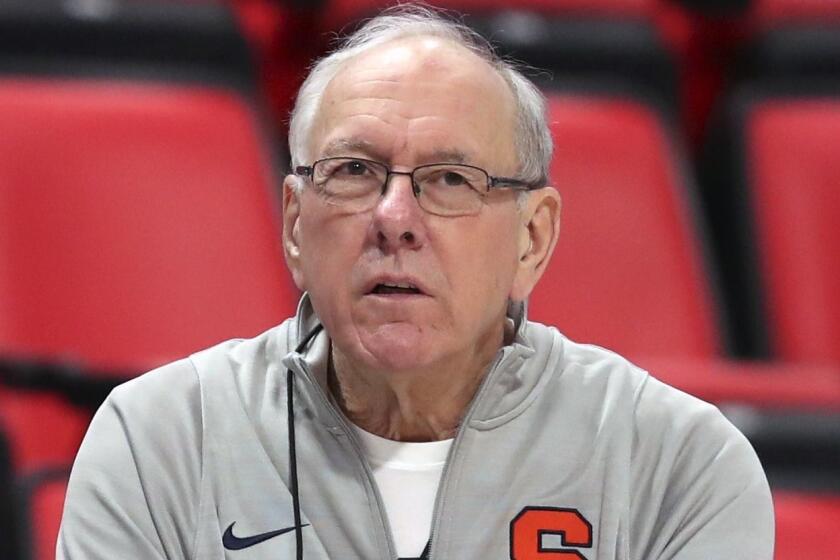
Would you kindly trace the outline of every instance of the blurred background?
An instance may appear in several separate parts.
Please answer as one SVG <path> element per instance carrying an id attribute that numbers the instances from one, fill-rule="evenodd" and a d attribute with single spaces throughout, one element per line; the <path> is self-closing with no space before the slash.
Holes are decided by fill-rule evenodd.
<path id="1" fill-rule="evenodd" d="M 840 548 L 840 258 L 840 2 L 831 0 L 440 0 L 432 4 L 457 10 L 505 54 L 533 67 L 526 72 L 546 92 L 556 148 L 550 181 L 564 196 L 563 230 L 554 261 L 530 302 L 530 318 L 556 325 L 571 338 L 618 350 L 669 383 L 716 404 L 750 438 L 765 466 L 777 506 L 777 559 L 837 560 Z M 91 415 L 114 385 L 161 364 L 228 338 L 253 336 L 292 315 L 299 295 L 287 275 L 280 246 L 279 185 L 288 163 L 284 136 L 293 97 L 312 59 L 326 52 L 337 36 L 390 2 L 368 0 L 1 0 L 0 5 L 0 559 L 41 560 L 52 558 L 69 469 Z"/>

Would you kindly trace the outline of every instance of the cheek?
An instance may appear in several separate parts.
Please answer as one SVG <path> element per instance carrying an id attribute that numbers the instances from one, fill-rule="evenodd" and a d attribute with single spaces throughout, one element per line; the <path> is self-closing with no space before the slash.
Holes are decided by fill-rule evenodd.
<path id="1" fill-rule="evenodd" d="M 311 212 L 301 213 L 299 239 L 301 254 L 301 267 L 306 285 L 313 298 L 325 302 L 342 299 L 344 295 L 342 288 L 348 286 L 354 263 L 358 261 L 363 241 L 364 229 L 354 222 L 355 216 L 345 216 L 324 212 L 315 207 Z"/>
<path id="2" fill-rule="evenodd" d="M 447 255 L 447 267 L 454 275 L 450 279 L 453 285 L 459 288 L 458 300 L 455 304 L 463 309 L 469 308 L 468 316 L 482 317 L 487 314 L 495 315 L 497 309 L 506 305 L 516 271 L 517 257 L 516 245 L 513 234 L 515 226 L 501 221 L 496 228 L 482 228 L 473 235 L 453 238 L 459 240 L 458 250 Z"/>
<path id="3" fill-rule="evenodd" d="M 505 242 L 494 244 L 492 250 L 487 253 L 482 264 L 485 273 L 480 280 L 483 285 L 483 292 L 489 301 L 501 301 L 503 305 L 506 305 L 513 283 L 516 267 L 516 248 L 512 243 Z"/>

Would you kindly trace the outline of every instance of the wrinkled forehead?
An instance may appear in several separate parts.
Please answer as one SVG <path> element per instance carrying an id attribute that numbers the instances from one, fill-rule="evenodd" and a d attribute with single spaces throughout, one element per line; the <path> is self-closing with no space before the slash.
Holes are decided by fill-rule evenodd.
<path id="1" fill-rule="evenodd" d="M 310 137 L 310 152 L 321 156 L 326 148 L 352 139 L 358 143 L 366 142 L 383 151 L 397 149 L 392 143 L 404 142 L 403 133 L 411 133 L 410 138 L 424 140 L 425 148 L 440 153 L 459 154 L 458 160 L 493 160 L 514 158 L 515 103 L 508 84 L 490 64 L 462 46 L 447 40 L 433 37 L 413 37 L 393 41 L 373 48 L 347 61 L 326 88 Z"/>

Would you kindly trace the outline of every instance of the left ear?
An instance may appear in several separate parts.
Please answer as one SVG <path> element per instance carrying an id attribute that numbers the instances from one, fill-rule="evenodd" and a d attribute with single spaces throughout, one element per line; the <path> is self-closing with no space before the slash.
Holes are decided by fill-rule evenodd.
<path id="1" fill-rule="evenodd" d="M 518 233 L 519 237 L 520 257 L 510 294 L 510 298 L 515 301 L 524 301 L 529 295 L 547 267 L 559 236 L 562 201 L 559 192 L 554 188 L 549 186 L 537 190 L 531 191 L 521 212 L 521 219 Z"/>
<path id="2" fill-rule="evenodd" d="M 301 260 L 301 242 L 299 226 L 300 210 L 300 178 L 294 175 L 288 175 L 285 179 L 283 185 L 283 244 L 285 261 L 299 290 L 304 291 L 306 290 Z"/>

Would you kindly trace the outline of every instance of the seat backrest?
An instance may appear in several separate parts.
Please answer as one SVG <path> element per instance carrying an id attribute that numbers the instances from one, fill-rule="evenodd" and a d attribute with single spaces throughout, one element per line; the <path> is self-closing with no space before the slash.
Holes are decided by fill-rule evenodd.
<path id="1" fill-rule="evenodd" d="M 764 287 L 764 307 L 773 354 L 785 360 L 840 362 L 840 260 L 837 249 L 840 244 L 840 160 L 837 149 L 840 132 L 840 98 L 792 98 L 756 100 L 746 111 L 744 132 L 745 152 L 744 170 L 758 256 L 758 275 Z"/>
<path id="2" fill-rule="evenodd" d="M 32 390 L 22 390 L 0 386 L 0 428 L 7 435 L 12 470 L 17 475 L 49 466 L 62 465 L 72 462 L 84 435 L 91 417 L 90 411 L 84 408 L 71 405 L 59 395 L 48 391 Z"/>
<path id="3" fill-rule="evenodd" d="M 776 560 L 831 560 L 835 559 L 840 548 L 840 494 L 811 494 L 791 492 L 773 492 L 776 522 L 776 539 L 775 556 Z"/>
<path id="4" fill-rule="evenodd" d="M 595 15 L 648 17 L 662 6 L 661 0 L 521 0 L 514 5 L 506 0 L 445 0 L 435 4 L 450 9 L 466 12 L 485 11 L 502 11 L 514 9 L 539 11 L 546 13 L 581 13 Z M 327 3 L 331 17 L 335 22 L 352 20 L 375 12 L 396 3 L 394 0 L 332 0 Z"/>
<path id="5" fill-rule="evenodd" d="M 293 313 L 297 297 L 283 265 L 279 231 L 278 184 L 254 109 L 238 94 L 219 88 L 132 82 L 4 78 L 0 84 L 0 259 L 0 352 L 66 359 L 92 366 L 142 370 L 227 338 L 254 335 Z"/>
<path id="6" fill-rule="evenodd" d="M 69 476 L 69 468 L 46 470 L 36 473 L 21 483 L 26 528 L 25 535 L 25 560 L 53 560 L 56 556 L 56 545 L 62 517 L 65 497 Z"/>
<path id="7" fill-rule="evenodd" d="M 773 25 L 798 21 L 805 22 L 824 22 L 832 19 L 840 24 L 840 3 L 824 0 L 753 0 L 750 10 L 752 18 L 761 25 Z"/>
<path id="8" fill-rule="evenodd" d="M 463 16 L 462 21 L 489 39 L 499 54 L 545 71 L 527 73 L 540 84 L 571 81 L 601 84 L 619 79 L 629 88 L 643 90 L 649 95 L 655 95 L 676 106 L 678 76 L 674 59 L 675 52 L 685 50 L 690 30 L 686 14 L 668 0 L 522 0 L 514 3 L 504 0 L 446 0 L 434 3 L 437 7 L 456 11 Z M 384 8 L 399 3 L 394 0 L 329 0 L 324 2 L 322 26 L 325 32 L 349 31 Z"/>
<path id="9" fill-rule="evenodd" d="M 555 326 L 578 341 L 596 343 L 630 355 L 705 357 L 718 354 L 721 350 L 714 299 L 703 257 L 700 231 L 693 212 L 692 199 L 678 151 L 660 114 L 652 107 L 630 99 L 552 93 L 549 98 L 549 116 L 556 148 L 551 168 L 551 181 L 563 197 L 560 239 L 552 261 L 529 301 L 529 317 Z"/>
<path id="10" fill-rule="evenodd" d="M 19 555 L 18 551 L 19 545 L 18 512 L 15 507 L 15 497 L 13 485 L 14 480 L 10 449 L 5 432 L 0 423 L 0 558 L 15 560 Z"/>
<path id="11" fill-rule="evenodd" d="M 747 14 L 741 60 L 734 75 L 748 75 L 753 79 L 785 85 L 800 86 L 805 82 L 836 81 L 840 64 L 840 3 L 832 0 L 753 0 Z"/>
<path id="12" fill-rule="evenodd" d="M 109 0 L 105 2 L 50 0 L 3 0 L 0 9 L 0 72 L 41 73 L 47 75 L 144 77 L 155 76 L 178 80 L 212 81 L 250 87 L 255 77 L 251 62 L 251 54 L 227 0 Z"/>

